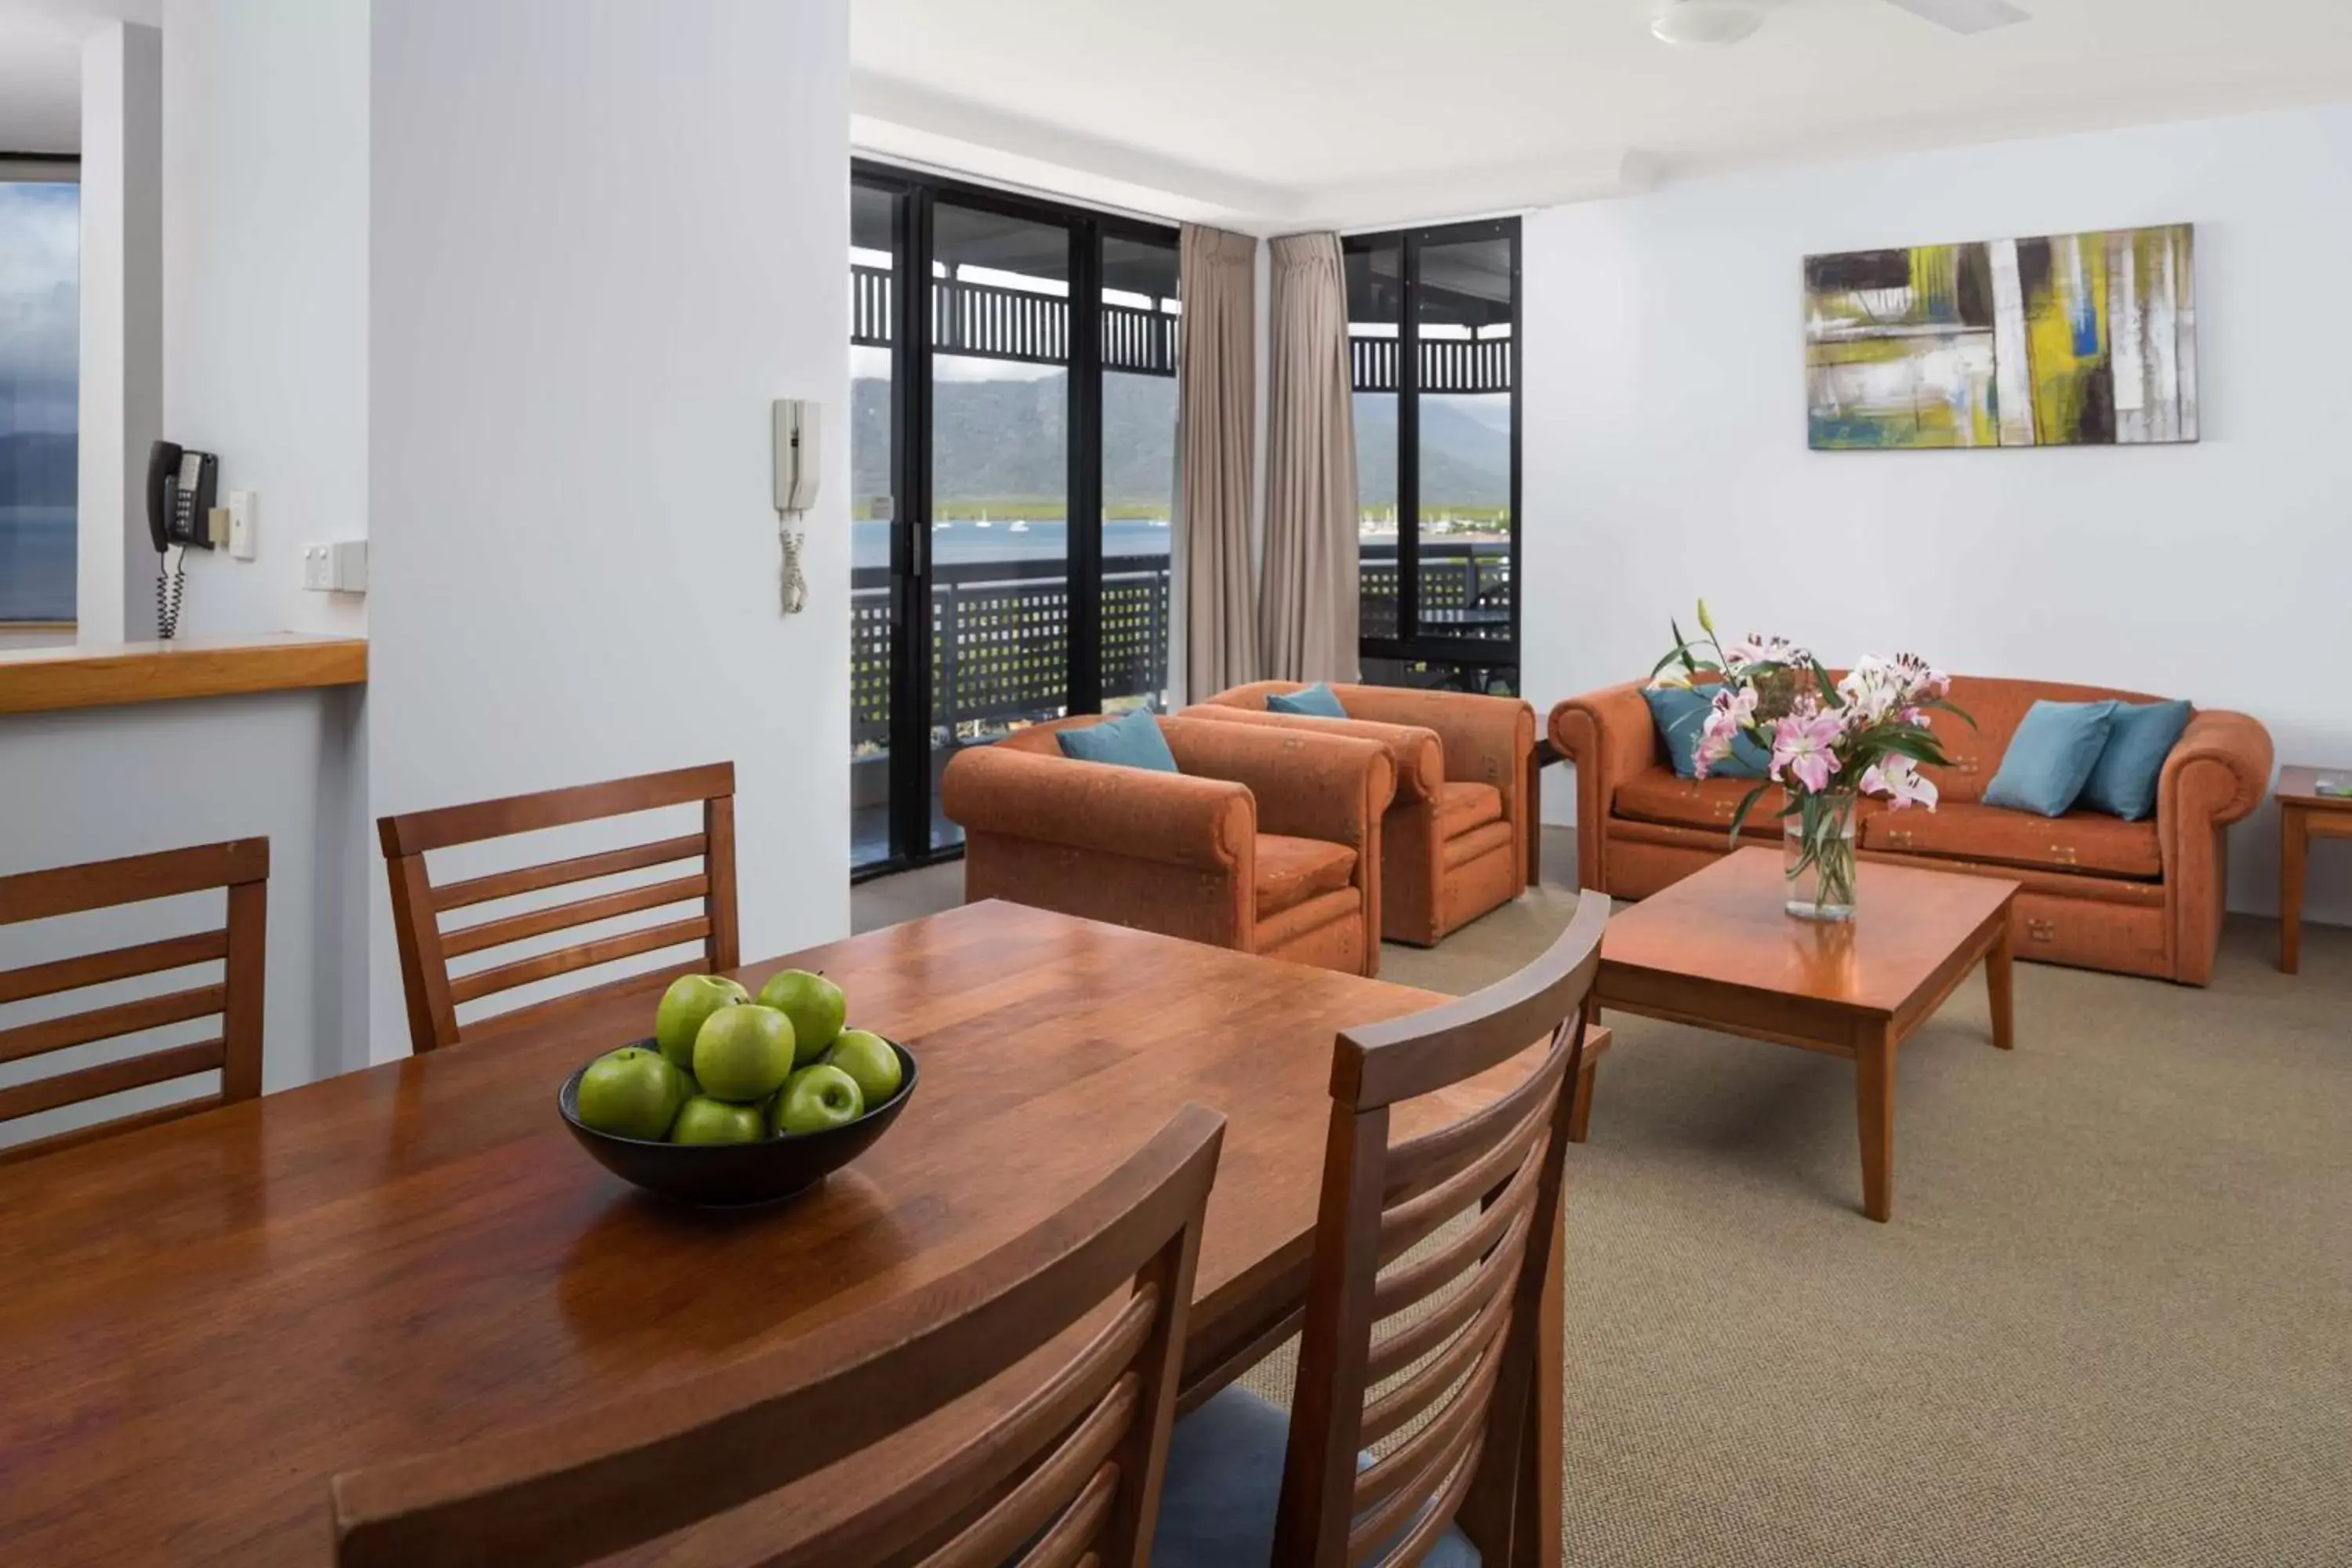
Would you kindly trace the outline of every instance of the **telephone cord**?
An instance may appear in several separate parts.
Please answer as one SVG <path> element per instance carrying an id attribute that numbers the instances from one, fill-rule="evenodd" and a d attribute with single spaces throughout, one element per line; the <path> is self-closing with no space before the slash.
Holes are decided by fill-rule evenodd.
<path id="1" fill-rule="evenodd" d="M 158 636 L 160 640 L 171 640 L 175 637 L 182 608 L 184 588 L 185 547 L 182 545 L 175 563 L 166 552 L 158 552 L 158 574 L 156 585 Z"/>
<path id="2" fill-rule="evenodd" d="M 797 615 L 804 609 L 807 602 L 808 586 L 802 566 L 802 552 L 804 542 L 804 532 L 795 526 L 799 514 L 780 514 L 780 538 L 782 552 L 782 607 L 784 615 Z"/>

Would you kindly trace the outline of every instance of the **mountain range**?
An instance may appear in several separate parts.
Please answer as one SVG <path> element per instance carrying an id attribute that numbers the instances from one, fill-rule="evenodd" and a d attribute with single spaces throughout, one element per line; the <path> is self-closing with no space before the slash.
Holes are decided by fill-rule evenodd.
<path id="1" fill-rule="evenodd" d="M 1066 489 L 1066 396 L 1064 378 L 1052 375 L 1034 380 L 937 381 L 933 388 L 934 474 L 941 500 L 995 500 L 1060 496 Z M 1108 378 L 1104 401 L 1104 498 L 1108 505 L 1165 502 L 1173 492 L 1177 384 L 1171 377 L 1118 375 Z M 1432 396 L 1421 402 L 1422 491 L 1425 500 L 1483 509 L 1508 504 L 1508 432 L 1454 400 Z M 888 471 L 889 382 L 861 376 L 852 382 L 853 494 L 860 498 L 886 495 L 893 489 Z M 1361 395 L 1355 399 L 1359 451 L 1394 452 L 1397 444 L 1394 397 Z M 1361 507 L 1370 510 L 1395 506 L 1395 468 L 1391 461 L 1360 463 Z"/>

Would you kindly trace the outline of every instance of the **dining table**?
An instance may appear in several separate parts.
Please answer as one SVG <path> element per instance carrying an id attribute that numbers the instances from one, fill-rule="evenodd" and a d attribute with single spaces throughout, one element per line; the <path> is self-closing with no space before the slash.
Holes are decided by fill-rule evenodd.
<path id="1" fill-rule="evenodd" d="M 329 1483 L 338 1473 L 556 1421 L 777 1348 L 970 1263 L 1071 1203 L 1191 1101 L 1227 1117 L 1187 1325 L 1182 1403 L 1192 1408 L 1295 1333 L 1307 1294 L 1338 1031 L 1435 1005 L 1434 993 L 989 900 L 733 970 L 748 988 L 786 966 L 823 971 L 847 993 L 851 1022 L 903 1043 L 920 1064 L 915 1094 L 886 1137 L 817 1188 L 779 1204 L 731 1211 L 685 1208 L 634 1189 L 592 1162 L 558 1115 L 558 1088 L 583 1060 L 649 1035 L 660 984 L 609 992 L 569 1015 L 0 1168 L 0 1564 L 324 1564 L 333 1561 Z M 1560 1472 L 1559 1237 L 1554 1237 L 1534 1405 L 1518 1451 L 1482 1461 L 1508 1466 L 1512 1524 L 1475 1523 L 1490 1563 L 1558 1562 Z M 1522 1079 L 1539 1051 L 1397 1110 L 1398 1139 L 1465 1116 Z M 662 1563 L 722 1560 L 688 1543 L 647 1554 Z"/>

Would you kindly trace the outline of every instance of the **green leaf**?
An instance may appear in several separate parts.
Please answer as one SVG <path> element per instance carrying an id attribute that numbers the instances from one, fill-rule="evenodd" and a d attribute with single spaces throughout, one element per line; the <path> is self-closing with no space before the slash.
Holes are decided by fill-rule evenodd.
<path id="1" fill-rule="evenodd" d="M 1843 710 L 1848 705 L 1838 692 L 1827 668 L 1816 656 L 1811 661 L 1811 668 L 1819 684 L 1820 692 L 1824 701 L 1833 710 Z"/>
<path id="2" fill-rule="evenodd" d="M 1743 824 L 1755 804 L 1771 786 L 1769 780 L 1754 786 L 1741 801 L 1732 820 L 1729 836 L 1730 845 L 1737 847 Z"/>

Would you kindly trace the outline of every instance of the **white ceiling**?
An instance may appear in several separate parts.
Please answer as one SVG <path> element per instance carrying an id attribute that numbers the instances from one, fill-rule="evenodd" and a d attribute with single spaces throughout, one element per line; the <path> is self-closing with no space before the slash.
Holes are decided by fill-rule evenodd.
<path id="1" fill-rule="evenodd" d="M 163 0 L 0 0 L 0 153 L 74 153 L 79 149 L 79 58 L 83 39 L 112 19 L 124 18 L 152 24 L 159 18 Z"/>
<path id="2" fill-rule="evenodd" d="M 1969 37 L 1943 31 L 1879 0 L 1764 0 L 1769 20 L 1746 43 L 1716 50 L 1673 50 L 1649 36 L 1650 0 L 853 0 L 854 137 L 864 147 L 1184 216 L 1219 215 L 1256 226 L 1444 216 L 1596 195 L 1742 164 L 1941 145 L 2352 98 L 2352 4 L 2346 0 L 2021 0 L 2032 22 Z"/>

